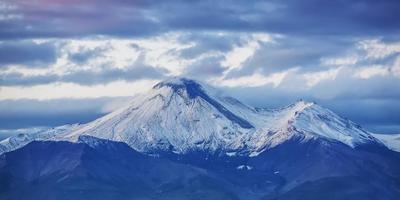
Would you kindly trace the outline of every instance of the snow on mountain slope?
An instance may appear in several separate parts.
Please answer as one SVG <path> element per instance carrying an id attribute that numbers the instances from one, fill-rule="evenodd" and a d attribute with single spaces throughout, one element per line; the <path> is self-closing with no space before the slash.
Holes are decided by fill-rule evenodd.
<path id="1" fill-rule="evenodd" d="M 394 151 L 400 152 L 400 134 L 373 134 L 374 137 L 377 138 L 383 143 L 390 149 Z"/>
<path id="2" fill-rule="evenodd" d="M 231 97 L 223 97 L 219 91 L 185 78 L 175 78 L 158 83 L 148 93 L 134 97 L 130 104 L 120 109 L 94 121 L 56 134 L 52 133 L 45 137 L 43 136 L 37 137 L 54 140 L 65 140 L 78 142 L 80 136 L 87 135 L 110 140 L 124 142 L 136 150 L 143 152 L 152 152 L 161 150 L 182 153 L 199 150 L 212 152 L 221 151 L 231 156 L 240 154 L 255 156 L 265 150 L 289 140 L 295 135 L 305 141 L 312 139 L 321 139 L 338 141 L 353 147 L 359 143 L 370 142 L 378 142 L 375 138 L 352 122 L 342 118 L 332 112 L 313 103 L 299 101 L 292 105 L 278 110 L 270 110 L 256 109 L 246 105 Z"/>

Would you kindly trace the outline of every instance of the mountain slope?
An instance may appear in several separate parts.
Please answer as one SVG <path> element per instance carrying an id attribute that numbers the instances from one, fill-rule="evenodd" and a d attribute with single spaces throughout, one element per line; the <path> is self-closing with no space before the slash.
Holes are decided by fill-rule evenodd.
<path id="1" fill-rule="evenodd" d="M 400 193 L 399 183 L 400 177 L 400 158 L 398 154 L 380 146 L 376 147 L 360 146 L 354 149 L 339 142 L 326 145 L 324 140 L 311 140 L 303 142 L 293 139 L 270 149 L 255 157 L 241 156 L 236 157 L 203 155 L 193 152 L 186 154 L 173 154 L 154 157 L 135 151 L 124 143 L 98 139 L 90 136 L 80 136 L 77 143 L 58 141 L 35 141 L 19 149 L 0 156 L 0 199 L 108 199 L 243 199 L 247 200 L 258 199 L 296 199 L 302 195 L 308 199 L 320 199 L 326 193 L 341 199 L 348 199 L 352 197 L 366 197 L 363 199 L 395 199 Z"/>
<path id="2" fill-rule="evenodd" d="M 229 184 L 226 184 L 199 168 L 172 162 L 166 159 L 150 157 L 137 152 L 130 148 L 126 144 L 101 140 L 93 138 L 84 138 L 83 140 L 91 140 L 89 144 L 84 142 L 79 143 L 42 141 L 35 141 L 20 149 L 6 154 L 0 158 L 0 199 L 86 199 L 106 200 L 117 199 L 197 199 L 198 195 L 210 194 L 210 199 L 234 199 L 228 188 Z"/>

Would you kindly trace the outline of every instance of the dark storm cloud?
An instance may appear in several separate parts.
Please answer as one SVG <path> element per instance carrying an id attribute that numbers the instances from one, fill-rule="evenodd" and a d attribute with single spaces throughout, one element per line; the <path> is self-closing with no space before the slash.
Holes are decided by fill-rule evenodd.
<path id="1" fill-rule="evenodd" d="M 347 1 L 343 0 L 327 1 L 321 0 L 251 1 L 233 1 L 229 0 L 217 1 L 183 1 L 179 0 L 171 1 L 99 1 L 87 0 L 83 1 L 5 1 L 9 4 L 15 5 L 15 8 L 2 11 L 6 14 L 13 14 L 21 16 L 0 21 L 0 38 L 6 38 L 59 37 L 84 36 L 101 34 L 119 36 L 147 36 L 167 31 L 188 30 L 225 30 L 242 32 L 257 31 L 277 32 L 287 34 L 345 35 L 398 34 L 400 27 L 400 11 L 400 2 L 396 0 L 385 0 L 381 1 L 369 0 L 361 0 Z"/>
<path id="2" fill-rule="evenodd" d="M 3 68 L 10 64 L 21 64 L 28 65 L 33 67 L 37 66 L 38 67 L 43 67 L 51 63 L 55 62 L 57 55 L 56 48 L 53 44 L 49 43 L 35 43 L 31 41 L 20 41 L 16 42 L 6 42 L 0 43 L 0 68 Z"/>

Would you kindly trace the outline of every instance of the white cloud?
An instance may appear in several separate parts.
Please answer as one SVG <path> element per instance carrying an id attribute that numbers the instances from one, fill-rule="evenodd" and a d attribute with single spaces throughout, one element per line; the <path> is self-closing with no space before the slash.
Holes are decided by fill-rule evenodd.
<path id="1" fill-rule="evenodd" d="M 193 60 L 184 59 L 180 57 L 180 51 L 194 46 L 196 43 L 183 43 L 178 39 L 183 33 L 178 32 L 174 32 L 157 37 L 148 39 L 144 39 L 136 41 L 135 43 L 145 50 L 145 62 L 150 65 L 156 67 L 163 68 L 169 71 L 171 73 L 168 75 L 172 75 L 176 76 L 181 74 L 187 66 L 193 62 Z"/>
<path id="2" fill-rule="evenodd" d="M 341 57 L 331 58 L 322 58 L 320 63 L 324 66 L 333 66 L 331 65 L 346 67 L 349 73 L 351 73 L 351 77 L 359 79 L 367 79 L 378 76 L 387 76 L 392 75 L 396 77 L 400 78 L 400 72 L 399 68 L 400 62 L 400 57 L 396 54 L 400 54 L 400 42 L 383 42 L 379 39 L 371 39 L 367 40 L 362 40 L 356 43 L 356 48 L 350 51 L 349 55 L 345 55 Z M 318 83 L 321 78 L 325 76 L 329 77 L 328 73 L 323 76 L 312 77 L 312 75 L 306 75 L 308 80 L 309 86 L 313 86 L 314 84 Z M 330 76 L 333 78 L 334 74 L 332 71 Z M 396 55 L 396 57 L 387 58 L 394 55 Z M 387 59 L 383 63 L 382 59 Z M 382 64 L 375 64 L 380 63 Z"/>
<path id="3" fill-rule="evenodd" d="M 5 74 L 16 73 L 20 73 L 25 76 L 46 75 L 45 74 L 53 73 L 51 68 L 29 68 L 28 66 L 20 65 L 8 65 L 8 68 L 4 69 L 5 70 L 0 71 L 0 75 Z"/>
<path id="4" fill-rule="evenodd" d="M 359 42 L 358 44 L 358 48 L 364 50 L 366 53 L 367 58 L 376 59 L 381 59 L 396 53 L 400 53 L 400 42 L 389 43 L 385 43 L 378 39 L 374 39 L 370 40 L 364 40 Z"/>
<path id="5" fill-rule="evenodd" d="M 18 8 L 16 6 L 5 1 L 0 1 L 0 21 L 18 20 L 22 19 L 23 17 L 23 15 L 19 13 L 17 13 L 14 11 Z"/>
<path id="6" fill-rule="evenodd" d="M 352 65 L 356 64 L 359 60 L 359 57 L 356 55 L 351 55 L 349 56 L 337 58 L 325 58 L 321 59 L 321 63 L 324 65 L 335 65 L 339 66 L 346 65 Z"/>
<path id="7" fill-rule="evenodd" d="M 182 57 L 182 51 L 195 46 L 196 42 L 183 42 L 182 38 L 187 38 L 184 32 L 173 32 L 154 37 L 142 39 L 121 39 L 102 37 L 80 39 L 34 40 L 39 43 L 53 42 L 58 49 L 58 57 L 56 63 L 46 68 L 29 68 L 29 66 L 13 65 L 0 72 L 0 75 L 18 72 L 26 76 L 55 74 L 60 76 L 78 71 L 98 72 L 107 68 L 123 68 L 131 66 L 136 62 L 140 54 L 144 65 L 166 69 L 166 75 L 182 75 L 188 67 L 195 63 L 204 63 L 201 61 L 211 57 L 219 58 L 214 62 L 219 62 L 225 69 L 222 76 L 209 78 L 213 85 L 232 87 L 257 87 L 267 85 L 274 87 L 284 87 L 290 84 L 298 88 L 308 90 L 326 80 L 335 80 L 340 70 L 345 69 L 349 79 L 368 79 L 372 77 L 393 75 L 400 78 L 400 57 L 389 64 L 374 65 L 367 62 L 371 61 L 379 63 L 379 59 L 400 52 L 400 43 L 384 43 L 379 40 L 364 40 L 357 43 L 356 48 L 341 57 L 324 58 L 320 59 L 321 67 L 331 67 L 324 71 L 312 72 L 304 72 L 298 67 L 293 67 L 288 70 L 266 75 L 256 71 L 252 74 L 236 78 L 226 78 L 226 74 L 233 69 L 240 69 L 247 60 L 251 59 L 255 52 L 261 48 L 264 43 L 272 44 L 277 42 L 277 38 L 282 38 L 278 35 L 262 34 L 248 34 L 238 35 L 243 41 L 227 53 L 216 49 L 202 52 L 191 58 Z M 68 83 L 57 83 L 27 87 L 0 87 L 0 99 L 12 99 L 25 98 L 46 99 L 71 97 L 73 98 L 107 96 L 120 96 L 133 95 L 137 85 L 146 88 L 152 85 L 143 84 L 147 81 L 127 82 L 120 81 L 104 85 L 84 86 Z M 98 55 L 91 57 L 83 63 L 76 63 L 71 60 L 70 55 L 83 52 L 100 50 Z M 207 34 L 223 35 L 228 33 L 212 32 Z M 358 66 L 364 63 L 366 67 Z"/>
<path id="8" fill-rule="evenodd" d="M 80 68 L 85 67 L 89 70 L 93 70 L 97 69 L 102 66 L 106 65 L 111 68 L 125 68 L 131 66 L 135 62 L 138 57 L 140 53 L 137 49 L 131 47 L 135 41 L 131 39 L 121 39 L 99 38 L 94 38 L 92 39 L 67 40 L 63 42 L 63 47 L 59 49 L 61 50 L 61 55 L 58 60 L 56 66 L 70 66 L 74 68 Z M 77 63 L 79 64 L 72 63 L 68 56 L 71 54 L 77 54 L 81 53 L 90 52 L 98 53 L 100 54 L 88 59 L 86 63 Z"/>
<path id="9" fill-rule="evenodd" d="M 56 62 L 48 66 L 41 68 L 30 68 L 29 66 L 19 65 L 8 66 L 4 71 L 0 72 L 1 76 L 14 73 L 20 73 L 24 76 L 53 75 L 63 76 L 64 75 L 83 71 L 97 73 L 108 68 L 121 68 L 132 67 L 141 54 L 143 65 L 166 69 L 166 75 L 170 75 L 178 76 L 185 72 L 185 69 L 192 64 L 211 57 L 223 57 L 225 52 L 215 50 L 205 51 L 193 58 L 185 58 L 181 56 L 182 51 L 195 46 L 195 42 L 184 42 L 180 39 L 190 33 L 178 32 L 171 32 L 159 36 L 142 39 L 126 39 L 105 37 L 101 36 L 89 38 L 75 39 L 38 39 L 33 41 L 39 43 L 50 43 L 54 44 L 57 50 L 57 57 Z M 39 99 L 73 97 L 71 98 L 106 96 L 121 96 L 133 94 L 125 92 L 125 88 L 130 91 L 130 83 L 122 82 L 115 82 L 105 85 L 85 86 L 69 83 L 54 83 L 42 85 L 23 87 L 14 86 L 0 87 L 1 98 L 6 99 L 30 98 Z M 248 42 L 244 49 L 236 49 L 227 55 L 229 62 L 243 62 L 233 57 L 246 55 L 245 57 L 251 56 L 261 43 L 266 42 L 273 42 L 273 37 L 267 34 L 245 34 L 242 38 L 247 38 Z M 275 85 L 279 84 L 279 74 L 275 74 L 267 79 L 258 76 L 261 82 L 257 84 L 272 82 Z M 217 32 L 211 32 L 210 34 L 222 34 Z M 75 55 L 82 60 L 77 61 Z"/>
<path id="10" fill-rule="evenodd" d="M 234 47 L 232 51 L 228 52 L 225 56 L 225 60 L 222 61 L 221 64 L 224 67 L 228 69 L 226 73 L 234 69 L 240 69 L 245 61 L 246 61 L 251 58 L 254 54 L 260 47 L 260 43 L 270 42 L 274 42 L 274 37 L 280 37 L 267 34 L 253 34 L 250 36 L 246 36 L 244 39 L 246 44 L 242 46 L 238 46 Z"/>
<path id="11" fill-rule="evenodd" d="M 342 68 L 343 67 L 338 67 L 340 68 L 334 68 L 329 70 L 317 72 L 312 72 L 303 74 L 304 79 L 305 78 L 307 86 L 310 87 L 312 87 L 323 81 L 328 80 L 335 80 L 339 72 Z"/>
<path id="12" fill-rule="evenodd" d="M 395 76 L 399 78 L 400 78 L 400 56 L 398 57 L 397 57 L 395 61 L 393 66 L 390 69 L 391 73 Z"/>
<path id="13" fill-rule="evenodd" d="M 297 71 L 297 68 L 296 68 L 285 71 L 271 74 L 267 76 L 263 75 L 259 73 L 255 73 L 249 76 L 243 76 L 238 78 L 228 79 L 221 79 L 213 80 L 214 85 L 230 87 L 256 87 L 265 85 L 270 84 L 274 87 L 278 87 L 282 82 L 286 76 L 290 73 Z"/>
<path id="14" fill-rule="evenodd" d="M 57 83 L 27 87 L 0 87 L 0 100 L 11 99 L 25 99 L 23 98 L 44 100 L 48 99 L 71 98 L 85 98 L 108 97 L 131 96 L 139 93 L 144 92 L 151 88 L 151 87 L 160 80 L 140 80 L 134 82 L 118 81 L 103 85 L 89 86 L 84 86 L 76 84 L 70 83 Z"/>
<path id="15" fill-rule="evenodd" d="M 389 69 L 385 67 L 378 65 L 374 66 L 364 67 L 363 68 L 357 69 L 354 75 L 354 77 L 364 79 L 368 79 L 372 77 L 379 76 L 385 76 L 389 74 Z"/>
<path id="16" fill-rule="evenodd" d="M 13 73 L 20 73 L 27 76 L 42 75 L 63 75 L 74 72 L 79 71 L 98 72 L 107 68 L 123 68 L 132 67 L 142 53 L 143 57 L 143 64 L 155 67 L 166 69 L 169 73 L 168 75 L 180 75 L 188 65 L 195 61 L 181 58 L 180 51 L 195 45 L 193 44 L 184 44 L 177 39 L 182 33 L 172 33 L 145 39 L 119 39 L 104 37 L 100 37 L 80 39 L 34 40 L 40 43 L 47 42 L 51 42 L 57 47 L 58 55 L 55 63 L 41 68 L 30 68 L 29 66 L 19 65 L 8 66 L 6 70 L 2 71 L 2 74 Z M 77 63 L 71 60 L 71 55 L 85 54 L 85 52 L 91 52 L 95 55 L 90 55 L 81 63 Z"/>

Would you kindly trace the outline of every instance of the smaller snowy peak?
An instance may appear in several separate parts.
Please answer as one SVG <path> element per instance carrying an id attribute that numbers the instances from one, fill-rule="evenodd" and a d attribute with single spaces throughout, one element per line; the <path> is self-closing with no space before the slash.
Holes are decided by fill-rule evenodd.
<path id="1" fill-rule="evenodd" d="M 315 105 L 317 104 L 314 102 L 309 102 L 302 99 L 301 99 L 299 100 L 298 100 L 294 103 L 286 107 L 286 109 L 292 109 L 296 110 L 301 111 L 308 107 Z"/>
<path id="2" fill-rule="evenodd" d="M 281 109 L 269 110 L 259 110 L 263 115 L 267 116 L 266 126 L 259 131 L 256 132 L 254 139 L 257 145 L 254 146 L 258 147 L 252 151 L 250 156 L 257 156 L 266 149 L 272 148 L 294 138 L 300 141 L 304 142 L 312 140 L 316 140 L 335 141 L 340 142 L 352 147 L 367 143 L 376 143 L 383 144 L 368 132 L 362 129 L 360 126 L 349 120 L 341 117 L 329 110 L 313 102 L 309 102 L 300 100 L 295 103 Z"/>
<path id="3" fill-rule="evenodd" d="M 297 102 L 293 107 L 296 111 L 290 125 L 297 131 L 305 134 L 306 137 L 322 137 L 328 139 L 339 141 L 353 147 L 359 144 L 374 142 L 380 142 L 375 138 L 368 132 L 362 129 L 361 126 L 347 119 L 341 117 L 330 110 L 326 108 L 322 107 L 315 103 L 310 103 L 302 101 L 303 102 Z"/>
<path id="4" fill-rule="evenodd" d="M 265 110 L 260 110 L 261 113 L 268 115 L 272 115 L 273 124 L 272 122 L 268 123 L 273 130 L 286 130 L 290 128 L 289 126 L 293 123 L 298 116 L 306 109 L 316 104 L 312 102 L 308 102 L 301 100 L 298 101 L 290 105 L 283 108 L 271 110 L 263 109 Z"/>
<path id="5" fill-rule="evenodd" d="M 311 106 L 317 103 L 309 101 L 302 100 L 304 99 L 299 99 L 293 103 L 283 107 L 277 108 L 269 108 L 257 107 L 254 109 L 260 112 L 277 112 L 287 110 L 296 110 L 300 111 L 307 107 Z"/>
<path id="6" fill-rule="evenodd" d="M 317 107 L 319 106 L 315 103 L 313 102 L 309 102 L 302 100 L 300 100 L 296 102 L 280 110 L 282 111 L 281 112 L 290 114 L 287 116 L 292 118 L 288 120 L 294 120 L 294 118 L 295 118 L 303 112 L 313 107 Z"/>

